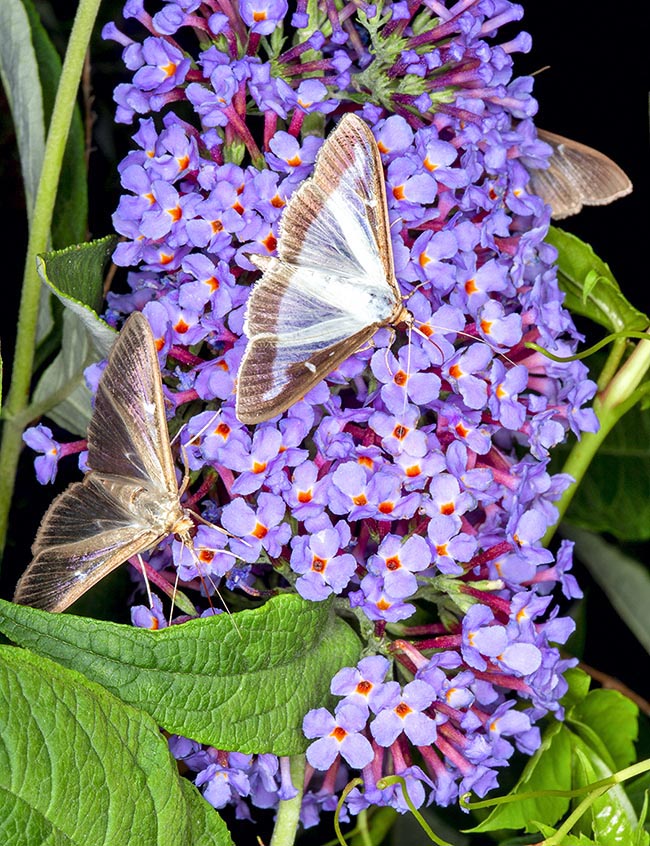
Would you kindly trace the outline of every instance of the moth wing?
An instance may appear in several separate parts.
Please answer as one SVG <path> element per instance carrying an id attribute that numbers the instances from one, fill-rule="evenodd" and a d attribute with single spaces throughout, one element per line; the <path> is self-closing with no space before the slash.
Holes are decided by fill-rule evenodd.
<path id="1" fill-rule="evenodd" d="M 141 313 L 135 312 L 127 320 L 110 353 L 107 365 L 99 381 L 93 414 L 88 429 L 88 464 L 92 469 L 101 473 L 141 480 L 163 492 L 174 494 L 178 491 L 171 451 L 165 413 L 159 364 L 154 339 L 147 320 Z"/>
<path id="2" fill-rule="evenodd" d="M 143 522 L 137 521 L 134 514 L 121 503 L 119 499 L 92 478 L 92 473 L 85 481 L 72 484 L 55 499 L 43 518 L 32 548 L 34 558 L 18 582 L 13 601 L 50 611 L 63 611 L 97 582 L 130 557 L 152 547 L 160 536 Z"/>
<path id="3" fill-rule="evenodd" d="M 562 219 L 578 213 L 584 205 L 605 205 L 631 192 L 632 184 L 628 176 L 613 160 L 594 148 L 544 130 L 538 130 L 539 137 L 554 149 L 547 170 L 531 170 L 530 189 L 551 206 L 553 219 Z"/>
<path id="4" fill-rule="evenodd" d="M 281 220 L 277 255 L 282 261 L 317 268 L 353 278 L 363 278 L 368 286 L 390 290 L 396 303 L 401 297 L 394 274 L 389 221 L 382 165 L 378 147 L 373 135 L 366 123 L 354 114 L 346 114 L 325 141 L 317 157 L 313 175 L 300 186 L 291 198 Z"/>

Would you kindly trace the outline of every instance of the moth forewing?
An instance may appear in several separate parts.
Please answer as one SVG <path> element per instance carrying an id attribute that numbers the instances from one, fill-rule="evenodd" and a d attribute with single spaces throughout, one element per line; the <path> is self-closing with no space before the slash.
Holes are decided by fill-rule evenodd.
<path id="1" fill-rule="evenodd" d="M 172 495 L 177 495 L 177 485 L 166 420 L 161 378 L 156 347 L 147 319 L 137 311 L 127 321 L 112 350 L 98 386 L 93 414 L 88 429 L 88 464 L 93 470 L 140 480 Z"/>

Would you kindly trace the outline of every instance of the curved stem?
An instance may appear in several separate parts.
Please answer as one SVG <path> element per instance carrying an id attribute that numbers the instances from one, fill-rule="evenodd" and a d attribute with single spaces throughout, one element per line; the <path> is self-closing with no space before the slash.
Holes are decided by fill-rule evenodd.
<path id="1" fill-rule="evenodd" d="M 650 368 L 650 340 L 643 340 L 637 346 L 635 350 L 594 403 L 594 410 L 600 424 L 598 432 L 583 434 L 580 441 L 574 445 L 562 470 L 576 481 L 567 488 L 556 504 L 559 514 L 557 522 L 547 530 L 542 542 L 546 547 L 554 534 L 557 527 L 567 510 L 590 464 L 606 437 L 621 417 L 638 402 L 639 398 L 647 392 L 638 388 Z"/>
<path id="2" fill-rule="evenodd" d="M 30 229 L 18 318 L 17 335 L 11 382 L 3 415 L 5 419 L 0 457 L 0 552 L 5 546 L 9 511 L 15 483 L 15 477 L 22 443 L 23 421 L 17 419 L 28 403 L 33 366 L 40 291 L 40 280 L 36 267 L 36 256 L 47 249 L 52 218 L 63 158 L 88 45 L 101 0 L 80 0 L 65 55 L 45 147 L 41 174 Z"/>

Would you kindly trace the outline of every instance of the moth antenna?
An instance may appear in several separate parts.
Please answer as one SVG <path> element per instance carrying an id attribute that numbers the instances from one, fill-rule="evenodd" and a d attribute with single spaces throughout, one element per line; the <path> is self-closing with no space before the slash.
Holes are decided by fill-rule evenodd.
<path id="1" fill-rule="evenodd" d="M 172 622 L 173 609 L 176 602 L 176 596 L 178 591 L 179 575 L 178 568 L 175 568 L 175 576 L 173 588 L 173 592 L 171 598 L 170 612 L 168 620 L 168 626 L 171 626 Z M 184 541 L 182 538 L 181 541 L 182 546 L 184 545 Z"/>
<path id="2" fill-rule="evenodd" d="M 220 409 L 219 411 L 215 411 L 208 421 L 188 440 L 187 444 L 191 444 L 205 432 L 212 425 L 214 421 L 220 414 Z M 171 442 L 173 444 L 175 440 L 179 437 L 184 428 L 189 424 L 185 423 L 180 428 L 174 437 Z"/>
<path id="3" fill-rule="evenodd" d="M 403 387 L 404 393 L 403 411 L 402 413 L 403 417 L 405 416 L 408 398 L 408 382 L 410 378 L 411 356 L 411 346 L 413 325 L 411 323 L 408 328 L 407 353 L 407 359 L 406 380 Z"/>
<path id="4" fill-rule="evenodd" d="M 396 333 L 393 327 L 390 327 L 390 338 L 389 342 L 385 348 L 385 356 L 384 354 L 385 361 L 385 365 L 387 370 L 392 377 L 394 375 L 391 369 L 388 356 L 392 346 L 395 341 Z"/>
<path id="5" fill-rule="evenodd" d="M 419 289 L 425 285 L 429 284 L 429 280 L 426 280 L 419 283 L 406 295 L 403 296 L 402 299 L 404 303 L 408 301 Z"/>
<path id="6" fill-rule="evenodd" d="M 188 549 L 194 559 L 196 566 L 199 580 L 204 589 L 210 608 L 214 609 L 207 583 L 211 585 L 218 597 L 224 609 L 229 616 L 235 629 L 240 637 L 242 637 L 241 632 L 217 585 L 214 581 L 211 576 L 203 572 L 201 562 L 194 546 L 193 540 L 187 533 L 183 533 L 180 537 L 181 547 L 181 555 L 184 548 Z M 178 568 L 176 568 L 177 575 L 176 580 L 176 585 L 178 582 Z M 226 550 L 217 550 L 221 552 L 229 552 Z"/>
<path id="7" fill-rule="evenodd" d="M 415 325 L 414 324 L 411 328 L 419 335 L 434 345 L 439 352 L 443 361 L 444 361 L 444 355 L 442 349 L 434 342 L 430 336 L 429 336 Z"/>
<path id="8" fill-rule="evenodd" d="M 246 545 L 250 546 L 252 545 L 243 538 L 239 538 L 226 530 L 222 527 L 215 524 L 205 519 L 202 515 L 197 512 L 192 511 L 192 517 L 196 519 L 203 524 L 209 527 L 221 532 L 229 537 L 237 537 L 237 539 Z M 240 557 L 228 550 L 220 550 L 220 551 L 232 555 L 236 558 Z"/>
<path id="9" fill-rule="evenodd" d="M 210 606 L 214 611 L 214 607 L 211 600 L 206 581 L 210 584 L 217 595 L 224 609 L 230 618 L 231 621 L 241 640 L 242 638 L 241 631 L 236 622 L 235 617 L 230 610 L 212 576 L 207 574 L 204 575 L 201 570 L 201 565 L 193 543 L 188 547 L 195 559 L 200 581 L 204 588 Z M 226 550 L 217 550 L 221 552 Z"/>
<path id="10" fill-rule="evenodd" d="M 136 557 L 142 573 L 145 585 L 148 600 L 150 609 L 153 609 L 153 598 L 152 596 L 150 582 L 146 572 L 145 563 L 140 553 L 137 553 Z"/>
<path id="11" fill-rule="evenodd" d="M 481 337 L 476 336 L 459 329 L 451 329 L 448 327 L 437 327 L 433 326 L 432 328 L 445 333 L 447 332 L 462 336 L 471 340 L 484 343 L 492 349 L 494 353 L 502 358 L 512 366 L 515 367 L 516 363 L 505 354 L 497 349 L 495 345 Z M 420 330 L 417 326 L 413 326 L 414 331 L 434 345 L 443 357 L 442 351 L 432 338 Z"/>

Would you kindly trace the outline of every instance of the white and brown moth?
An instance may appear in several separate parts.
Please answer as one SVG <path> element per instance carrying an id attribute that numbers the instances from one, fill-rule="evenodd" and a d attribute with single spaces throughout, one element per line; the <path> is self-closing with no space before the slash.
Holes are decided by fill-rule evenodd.
<path id="1" fill-rule="evenodd" d="M 553 152 L 549 160 L 549 168 L 530 170 L 530 191 L 540 197 L 551 207 L 553 219 L 562 219 L 578 213 L 584 205 L 605 205 L 630 193 L 633 186 L 628 176 L 613 160 L 597 150 L 588 146 L 556 134 L 538 128 L 538 137 L 551 146 Z"/>
<path id="2" fill-rule="evenodd" d="M 194 524 L 190 512 L 181 505 L 164 409 L 161 377 L 154 339 L 146 317 L 137 312 L 128 318 L 111 351 L 107 365 L 100 379 L 88 432 L 88 471 L 82 482 L 73 483 L 52 502 L 41 523 L 32 548 L 34 558 L 16 586 L 14 601 L 51 611 L 62 611 L 100 580 L 129 558 L 154 546 L 170 533 L 177 533 L 187 545 L 192 546 L 189 530 Z"/>
<path id="3" fill-rule="evenodd" d="M 242 422 L 252 424 L 268 419 L 286 410 L 373 337 L 379 328 L 413 323 L 411 313 L 404 307 L 394 272 L 384 178 L 379 150 L 371 130 L 362 119 L 352 113 L 345 115 L 321 147 L 312 176 L 299 187 L 287 205 L 280 223 L 277 258 L 249 256 L 264 273 L 250 294 L 244 328 L 248 341 L 237 379 L 236 415 Z"/>

